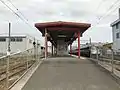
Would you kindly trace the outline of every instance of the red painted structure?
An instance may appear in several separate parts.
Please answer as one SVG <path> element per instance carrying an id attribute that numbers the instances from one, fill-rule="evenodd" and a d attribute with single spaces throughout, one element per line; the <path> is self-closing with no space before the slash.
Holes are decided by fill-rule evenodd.
<path id="1" fill-rule="evenodd" d="M 80 31 L 78 31 L 78 58 L 80 58 Z"/>
<path id="2" fill-rule="evenodd" d="M 48 55 L 47 51 L 48 53 L 48 49 L 47 36 L 47 30 L 45 28 L 45 58 L 47 58 L 47 53 Z"/>
<path id="3" fill-rule="evenodd" d="M 65 42 L 69 45 L 73 43 L 73 41 L 75 41 L 78 37 L 78 55 L 80 58 L 80 38 L 85 31 L 91 26 L 91 24 L 83 23 L 69 22 L 65 22 L 60 21 L 56 22 L 52 22 L 40 23 L 36 23 L 35 26 L 42 34 L 42 35 L 46 37 L 45 41 L 46 53 L 47 56 L 47 43 L 46 45 L 47 40 L 51 42 L 54 46 L 55 47 L 57 47 L 57 40 L 65 40 Z M 57 37 L 60 35 L 66 36 L 64 37 L 60 37 L 62 38 Z M 49 35 L 44 35 L 47 34 Z"/>

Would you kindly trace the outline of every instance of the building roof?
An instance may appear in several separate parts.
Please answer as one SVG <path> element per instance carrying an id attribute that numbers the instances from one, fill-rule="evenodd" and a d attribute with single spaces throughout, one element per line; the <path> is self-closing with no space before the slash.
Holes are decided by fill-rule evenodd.
<path id="1" fill-rule="evenodd" d="M 120 19 L 118 19 L 112 23 L 111 22 L 111 26 L 113 26 L 120 22 Z"/>
<path id="2" fill-rule="evenodd" d="M 88 29 L 91 25 L 92 24 L 83 23 L 69 22 L 65 22 L 60 21 L 56 22 L 52 22 L 40 23 L 36 23 L 35 26 L 38 30 L 40 30 L 44 37 L 44 35 L 45 27 L 48 31 L 52 31 L 54 30 L 57 31 L 58 30 L 67 31 L 65 30 L 70 31 L 81 31 L 82 33 Z"/>
<path id="3" fill-rule="evenodd" d="M 103 47 L 110 48 L 112 48 L 113 43 L 107 43 L 103 45 Z"/>
<path id="4" fill-rule="evenodd" d="M 28 35 L 22 34 L 11 34 L 11 37 L 26 37 Z M 0 37 L 9 37 L 9 34 L 5 33 L 4 34 L 0 34 Z"/>
<path id="5" fill-rule="evenodd" d="M 87 23 L 82 23 L 70 22 L 66 22 L 58 21 L 56 22 L 52 22 L 40 23 L 36 23 L 35 26 L 42 34 L 44 37 L 45 35 L 45 30 L 46 28 L 47 32 L 50 36 L 49 38 L 48 36 L 48 40 L 55 44 L 57 44 L 57 40 L 62 39 L 63 39 L 68 43 L 69 41 L 69 44 L 73 42 L 75 40 L 76 40 L 77 37 L 76 34 L 79 30 L 81 34 L 82 37 L 82 34 L 92 25 Z M 62 37 L 59 37 L 60 36 Z"/>

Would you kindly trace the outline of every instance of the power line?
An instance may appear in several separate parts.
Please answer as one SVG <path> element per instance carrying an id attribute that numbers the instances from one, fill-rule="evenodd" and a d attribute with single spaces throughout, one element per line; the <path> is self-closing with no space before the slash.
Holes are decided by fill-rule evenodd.
<path id="1" fill-rule="evenodd" d="M 115 4 L 116 6 L 116 2 L 117 4 L 120 0 L 116 0 L 107 10 L 107 11 L 104 15 L 99 18 L 100 19 L 104 18 L 104 16 L 105 18 L 107 14 L 110 14 L 108 13 L 114 6 Z"/>
<path id="2" fill-rule="evenodd" d="M 101 1 L 98 5 L 98 6 L 95 10 L 94 12 L 97 12 L 103 3 L 104 2 L 106 1 L 102 0 Z M 91 18 L 90 17 L 90 19 L 91 19 Z M 88 21 L 89 21 L 89 20 L 88 19 Z"/>
<path id="3" fill-rule="evenodd" d="M 104 18 L 109 16 L 109 15 L 120 7 L 120 5 L 114 9 L 110 12 L 104 16 L 102 17 L 101 18 L 98 23 L 99 24 L 101 20 L 105 19 Z M 119 4 L 120 4 L 120 3 L 119 2 Z"/>
<path id="4" fill-rule="evenodd" d="M 1 2 L 2 3 L 11 11 L 15 14 L 17 15 L 17 13 L 4 2 L 5 1 L 0 0 Z"/>
<path id="5" fill-rule="evenodd" d="M 101 0 L 101 1 L 95 11 L 96 13 L 97 9 L 98 11 L 101 6 L 104 0 Z"/>
<path id="6" fill-rule="evenodd" d="M 8 1 L 9 1 L 9 2 L 18 12 L 19 13 L 23 16 L 24 20 L 25 18 L 27 22 L 28 20 L 20 10 L 19 12 L 19 9 L 13 4 L 11 0 L 6 0 Z"/>
<path id="7" fill-rule="evenodd" d="M 26 21 L 28 20 L 24 19 L 17 13 L 10 7 L 4 2 L 5 1 L 0 0 L 0 2 L 4 4 L 7 8 L 19 18 L 23 21 L 26 22 L 24 23 L 31 27 L 31 25 Z"/>
<path id="8" fill-rule="evenodd" d="M 99 22 L 104 19 L 104 18 L 108 16 L 117 9 L 118 9 L 120 5 L 118 6 L 110 12 L 109 12 L 120 0 L 116 0 L 107 10 L 107 11 L 104 15 L 99 18 L 98 19 L 97 24 L 92 27 L 92 28 L 101 23 Z M 119 4 L 120 4 L 120 3 L 119 2 Z"/>
<path id="9" fill-rule="evenodd" d="M 110 13 L 114 12 L 116 10 L 120 7 L 120 5 L 117 7 L 112 11 Z M 110 14 L 107 15 L 108 17 Z M 120 4 L 120 3 L 119 3 Z"/>
<path id="10" fill-rule="evenodd" d="M 116 0 L 108 9 L 107 11 L 108 11 L 113 8 L 115 4 L 119 2 L 120 0 Z"/>
<path id="11" fill-rule="evenodd" d="M 30 27 L 33 28 L 28 22 L 28 18 L 27 20 L 26 17 L 21 13 L 23 12 L 20 12 L 16 6 L 10 1 L 10 2 L 13 6 L 24 18 L 23 18 L 16 12 L 10 7 L 2 0 L 0 0 L 1 3 L 3 4 L 13 13 L 19 18 L 26 24 Z M 40 39 L 40 41 L 41 41 L 41 40 Z"/>

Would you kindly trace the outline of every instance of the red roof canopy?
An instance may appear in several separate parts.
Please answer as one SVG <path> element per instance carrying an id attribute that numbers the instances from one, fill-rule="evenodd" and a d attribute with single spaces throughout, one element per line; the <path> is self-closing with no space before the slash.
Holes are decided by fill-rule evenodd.
<path id="1" fill-rule="evenodd" d="M 57 21 L 59 22 L 54 22 L 40 23 L 36 23 L 35 26 L 38 27 L 36 26 L 43 28 L 49 27 L 53 26 L 51 27 L 59 26 L 63 26 L 68 27 L 66 26 L 70 27 L 68 26 L 72 27 L 76 27 L 78 28 L 85 27 L 83 28 L 87 27 L 90 27 L 91 25 L 86 23 L 82 23 L 72 22 L 67 22 Z"/>
<path id="2" fill-rule="evenodd" d="M 57 40 L 60 39 L 56 36 L 58 36 L 58 34 L 66 35 L 66 38 L 61 38 L 66 40 L 66 42 L 70 42 L 71 43 L 76 39 L 75 35 L 79 30 L 81 34 L 82 37 L 82 34 L 92 25 L 90 24 L 84 23 L 70 22 L 65 22 L 59 21 L 57 22 L 52 22 L 40 23 L 36 23 L 35 26 L 42 34 L 44 37 L 45 33 L 45 29 L 47 29 L 47 31 L 50 35 L 55 43 L 57 43 Z M 49 40 L 51 41 L 50 38 Z"/>

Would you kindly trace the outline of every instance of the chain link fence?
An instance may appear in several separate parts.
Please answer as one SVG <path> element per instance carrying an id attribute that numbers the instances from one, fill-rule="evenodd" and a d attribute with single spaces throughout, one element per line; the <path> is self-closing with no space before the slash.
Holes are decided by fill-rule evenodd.
<path id="1" fill-rule="evenodd" d="M 28 70 L 34 63 L 39 61 L 41 57 L 42 58 L 43 57 L 43 53 L 41 51 L 41 47 L 37 47 L 39 46 L 35 47 L 31 49 L 27 50 L 23 52 L 20 52 L 5 56 L 4 56 L 0 58 L 0 90 L 7 90 L 14 85 L 17 80 L 24 74 L 26 74 L 24 73 L 28 71 Z"/>

